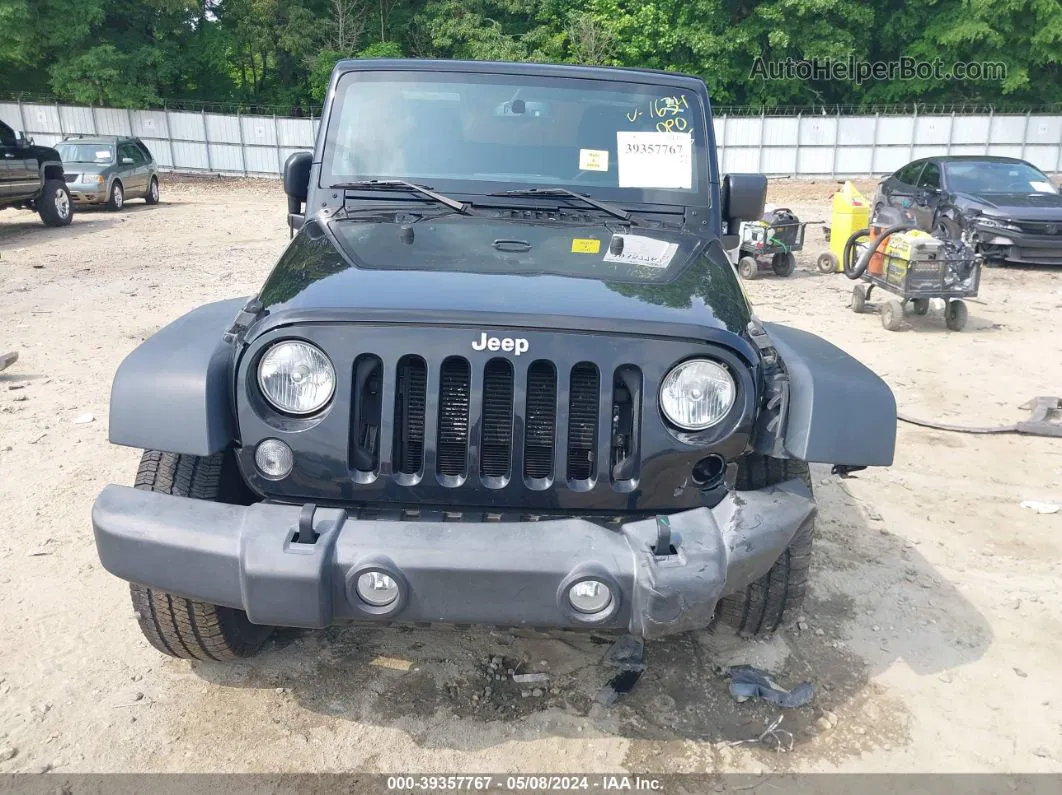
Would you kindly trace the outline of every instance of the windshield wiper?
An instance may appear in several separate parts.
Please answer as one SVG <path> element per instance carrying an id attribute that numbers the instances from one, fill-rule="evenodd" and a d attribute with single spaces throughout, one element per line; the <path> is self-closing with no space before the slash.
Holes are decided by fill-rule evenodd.
<path id="1" fill-rule="evenodd" d="M 368 180 L 354 181 L 334 184 L 329 187 L 335 189 L 376 190 L 389 190 L 402 189 L 424 195 L 462 214 L 470 214 L 468 206 L 464 203 L 436 192 L 429 187 L 403 180 L 388 179 L 386 180 Z"/>
<path id="2" fill-rule="evenodd" d="M 528 197 L 543 196 L 565 196 L 575 198 L 613 216 L 627 221 L 631 221 L 631 213 L 615 205 L 607 203 L 562 187 L 553 188 L 533 188 L 509 190 L 487 194 L 491 196 L 524 196 Z"/>

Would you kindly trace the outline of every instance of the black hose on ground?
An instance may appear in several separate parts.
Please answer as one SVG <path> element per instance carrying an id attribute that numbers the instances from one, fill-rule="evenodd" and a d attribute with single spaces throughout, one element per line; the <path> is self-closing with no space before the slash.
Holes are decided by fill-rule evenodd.
<path id="1" fill-rule="evenodd" d="M 897 419 L 907 423 L 934 429 L 961 433 L 980 434 L 1017 433 L 1018 429 L 1016 424 L 1001 426 L 959 426 L 914 418 L 901 412 L 897 412 Z"/>
<path id="2" fill-rule="evenodd" d="M 852 261 L 858 240 L 862 237 L 869 234 L 869 229 L 859 230 L 852 234 L 846 242 L 843 252 L 842 262 L 844 271 L 847 277 L 853 280 L 859 279 L 867 269 L 871 258 L 882 242 L 895 233 L 911 230 L 916 228 L 915 224 L 905 223 L 899 223 L 888 227 L 876 238 L 870 241 L 867 248 L 857 262 L 852 265 Z"/>

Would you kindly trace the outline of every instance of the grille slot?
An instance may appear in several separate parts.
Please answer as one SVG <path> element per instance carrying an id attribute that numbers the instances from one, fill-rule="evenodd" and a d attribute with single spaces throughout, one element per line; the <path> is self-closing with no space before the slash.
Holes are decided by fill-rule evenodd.
<path id="1" fill-rule="evenodd" d="M 440 475 L 457 476 L 465 474 L 469 435 L 470 369 L 467 360 L 457 357 L 448 357 L 441 366 L 440 379 L 437 453 L 437 470 Z"/>
<path id="2" fill-rule="evenodd" d="M 537 479 L 548 478 L 552 475 L 556 429 L 556 410 L 557 388 L 556 371 L 550 362 L 539 360 L 532 363 L 528 369 L 525 426 L 524 467 L 524 477 Z"/>
<path id="3" fill-rule="evenodd" d="M 630 480 L 636 475 L 639 459 L 642 389 L 640 370 L 633 366 L 627 365 L 618 368 L 614 374 L 612 392 L 612 422 L 610 459 L 611 479 L 615 482 Z"/>
<path id="4" fill-rule="evenodd" d="M 514 376 L 512 365 L 504 359 L 494 359 L 487 363 L 484 372 L 483 392 L 482 437 L 480 453 L 480 470 L 483 477 L 501 477 L 509 474 L 512 442 Z"/>
<path id="5" fill-rule="evenodd" d="M 415 474 L 420 471 L 423 461 L 427 370 L 424 360 L 418 356 L 402 356 L 397 367 L 394 425 L 394 471 L 405 474 Z"/>
<path id="6" fill-rule="evenodd" d="M 354 369 L 352 431 L 350 442 L 350 456 L 352 468 L 364 472 L 372 472 L 376 470 L 379 462 L 379 431 L 381 420 L 381 396 L 382 362 L 379 357 L 372 355 L 362 355 L 355 360 Z"/>
<path id="7" fill-rule="evenodd" d="M 595 455 L 597 440 L 597 435 L 600 377 L 595 365 L 583 361 L 572 368 L 569 391 L 569 420 L 567 446 L 567 476 L 569 480 L 579 481 L 591 479 L 595 471 Z"/>

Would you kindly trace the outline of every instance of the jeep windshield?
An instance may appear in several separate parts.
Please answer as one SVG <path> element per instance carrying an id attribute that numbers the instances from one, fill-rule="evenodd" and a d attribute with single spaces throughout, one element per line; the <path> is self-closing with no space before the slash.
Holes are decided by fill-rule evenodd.
<path id="1" fill-rule="evenodd" d="M 696 93 L 676 86 L 537 75 L 405 71 L 351 72 L 340 77 L 328 124 L 322 161 L 321 187 L 367 180 L 403 180 L 431 187 L 443 193 L 482 196 L 509 190 L 559 187 L 622 204 L 706 205 L 708 180 L 704 109 Z M 571 201 L 543 193 L 537 201 Z"/>

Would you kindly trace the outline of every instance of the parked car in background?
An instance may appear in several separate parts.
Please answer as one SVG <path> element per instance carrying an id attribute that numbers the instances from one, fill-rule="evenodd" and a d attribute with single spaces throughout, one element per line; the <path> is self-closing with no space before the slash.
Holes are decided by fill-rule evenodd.
<path id="1" fill-rule="evenodd" d="M 70 194 L 64 181 L 63 165 L 56 149 L 36 145 L 21 132 L 17 133 L 5 123 L 0 122 L 0 208 L 15 207 L 30 209 L 36 211 L 44 223 L 50 226 L 65 226 L 71 222 L 73 209 Z"/>
<path id="2" fill-rule="evenodd" d="M 987 261 L 1038 264 L 1062 264 L 1062 196 L 1050 178 L 1030 163 L 1016 158 L 973 156 L 945 156 L 917 160 L 903 167 L 882 182 L 874 201 L 874 209 L 889 205 L 913 213 L 920 228 L 945 237 L 957 238 L 966 233 Z"/>
<path id="3" fill-rule="evenodd" d="M 67 185 L 74 201 L 80 204 L 106 204 L 111 210 L 121 210 L 128 198 L 142 198 L 149 204 L 157 204 L 159 200 L 159 184 L 156 164 L 151 153 L 139 138 L 110 136 L 69 136 L 56 147 L 65 165 Z"/>

